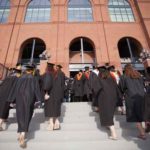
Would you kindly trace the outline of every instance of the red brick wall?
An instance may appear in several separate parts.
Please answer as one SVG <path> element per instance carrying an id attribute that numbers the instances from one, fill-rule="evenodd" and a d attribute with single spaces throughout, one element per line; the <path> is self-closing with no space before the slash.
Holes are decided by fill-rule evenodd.
<path id="1" fill-rule="evenodd" d="M 48 23 L 24 23 L 24 19 L 28 0 L 21 0 L 21 4 L 18 11 L 15 24 L 12 35 L 11 34 L 16 13 L 17 9 L 17 4 L 19 4 L 19 0 L 12 0 L 11 12 L 9 18 L 8 24 L 0 24 L 0 63 L 4 64 L 11 67 L 17 63 L 19 56 L 21 52 L 21 46 L 23 42 L 30 38 L 36 37 L 41 39 L 46 43 L 46 48 L 51 54 L 51 61 L 62 64 L 64 66 L 64 70 L 67 75 L 69 74 L 69 48 L 70 42 L 74 39 L 78 37 L 86 37 L 93 41 L 95 49 L 96 58 L 99 64 L 104 64 L 105 62 L 109 62 L 115 65 L 121 70 L 120 59 L 117 45 L 119 40 L 124 37 L 132 37 L 138 40 L 142 44 L 143 48 L 149 49 L 147 40 L 144 35 L 143 28 L 140 22 L 138 14 L 135 6 L 133 0 L 130 1 L 136 20 L 136 22 L 132 23 L 115 23 L 110 21 L 108 9 L 108 0 L 91 0 L 93 11 L 94 21 L 89 23 L 67 23 L 67 0 L 52 0 L 51 13 L 51 21 Z M 150 34 L 150 8 L 150 0 L 139 0 L 139 4 L 144 20 L 146 26 L 149 34 Z"/>

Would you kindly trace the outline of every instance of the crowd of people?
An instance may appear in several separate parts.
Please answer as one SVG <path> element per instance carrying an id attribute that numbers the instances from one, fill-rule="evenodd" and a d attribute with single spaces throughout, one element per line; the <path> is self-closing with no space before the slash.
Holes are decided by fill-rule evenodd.
<path id="1" fill-rule="evenodd" d="M 9 75 L 0 85 L 0 131 L 3 131 L 3 122 L 8 119 L 10 107 L 15 104 L 17 121 L 18 125 L 18 131 L 19 135 L 18 140 L 21 147 L 26 147 L 25 136 L 28 131 L 29 125 L 33 115 L 34 107 L 36 102 L 44 103 L 44 113 L 48 120 L 47 131 L 60 130 L 60 125 L 59 118 L 61 115 L 61 105 L 65 98 L 69 90 L 71 91 L 71 97 L 73 102 L 80 102 L 87 101 L 91 103 L 93 110 L 99 113 L 101 126 L 109 128 L 110 134 L 109 138 L 113 140 L 117 140 L 118 139 L 114 123 L 114 116 L 117 106 L 121 112 L 124 116 L 126 113 L 127 122 L 134 122 L 139 132 L 137 137 L 145 141 L 146 137 L 146 132 L 150 132 L 150 88 L 148 79 L 145 81 L 140 73 L 133 68 L 131 64 L 126 65 L 124 69 L 124 74 L 121 75 L 121 73 L 115 69 L 115 66 L 106 65 L 104 66 L 95 66 L 92 70 L 88 67 L 85 67 L 85 70 L 80 70 L 75 76 L 71 85 L 67 84 L 66 80 L 70 79 L 66 77 L 62 70 L 61 71 L 62 66 L 51 63 L 47 63 L 47 67 L 44 74 L 41 75 L 39 71 L 36 70 L 36 66 L 32 64 L 26 65 L 22 68 L 21 64 L 17 64 L 15 68 L 11 68 L 11 71 Z M 123 101 L 125 101 L 126 111 L 123 105 Z M 145 127 L 142 126 L 142 122 L 145 122 Z"/>

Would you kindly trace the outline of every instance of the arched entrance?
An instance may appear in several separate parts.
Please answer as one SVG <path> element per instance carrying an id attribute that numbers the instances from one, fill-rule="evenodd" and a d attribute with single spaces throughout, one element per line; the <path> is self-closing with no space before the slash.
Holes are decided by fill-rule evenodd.
<path id="1" fill-rule="evenodd" d="M 140 55 L 143 50 L 143 48 L 140 42 L 137 40 L 133 38 L 129 37 L 125 37 L 121 39 L 120 39 L 118 43 L 119 54 L 121 59 L 122 68 L 124 68 L 125 65 L 129 63 L 131 63 L 136 69 L 140 71 L 144 71 L 144 67 L 140 58 Z"/>
<path id="2" fill-rule="evenodd" d="M 69 52 L 70 64 L 69 66 L 70 76 L 74 77 L 74 76 L 79 70 L 83 70 L 85 66 L 89 66 L 91 69 L 93 65 L 96 64 L 95 53 L 95 47 L 93 42 L 89 39 L 85 37 L 78 37 L 71 41 L 69 48 Z"/>
<path id="3" fill-rule="evenodd" d="M 46 45 L 45 45 L 44 41 L 38 38 L 32 38 L 27 40 L 22 44 L 21 49 L 21 51 L 19 59 L 19 62 L 23 63 L 21 64 L 32 63 L 39 64 L 40 60 L 39 55 L 46 49 Z"/>

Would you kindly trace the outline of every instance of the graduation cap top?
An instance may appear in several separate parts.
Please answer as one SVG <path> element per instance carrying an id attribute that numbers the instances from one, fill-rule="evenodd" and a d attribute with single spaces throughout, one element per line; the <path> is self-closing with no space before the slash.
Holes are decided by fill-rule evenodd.
<path id="1" fill-rule="evenodd" d="M 34 70 L 35 69 L 35 65 L 31 64 L 33 65 L 28 64 L 30 65 L 25 65 L 26 70 Z"/>
<path id="2" fill-rule="evenodd" d="M 55 64 L 47 62 L 48 67 L 53 67 Z"/>
<path id="3" fill-rule="evenodd" d="M 115 66 L 113 65 L 112 65 L 108 67 L 108 70 L 111 71 L 111 70 L 115 70 Z"/>
<path id="4" fill-rule="evenodd" d="M 14 68 L 12 68 L 10 69 L 16 72 L 21 73 L 22 69 L 21 70 L 21 66 L 17 66 Z"/>
<path id="5" fill-rule="evenodd" d="M 16 72 L 20 72 L 19 73 L 23 70 L 20 69 L 14 68 L 12 69 Z"/>
<path id="6" fill-rule="evenodd" d="M 7 69 L 10 70 L 10 71 L 15 69 L 10 67 Z"/>
<path id="7" fill-rule="evenodd" d="M 98 69 L 102 71 L 108 70 L 107 69 L 107 67 L 105 66 L 99 66 Z"/>
<path id="8" fill-rule="evenodd" d="M 21 66 L 23 65 L 21 63 L 17 63 L 16 66 L 16 67 Z"/>

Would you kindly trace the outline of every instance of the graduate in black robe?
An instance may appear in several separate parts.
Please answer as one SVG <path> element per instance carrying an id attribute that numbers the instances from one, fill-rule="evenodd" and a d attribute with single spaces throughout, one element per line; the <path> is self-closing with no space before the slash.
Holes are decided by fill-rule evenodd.
<path id="1" fill-rule="evenodd" d="M 33 72 L 34 70 L 33 66 L 30 65 L 26 66 L 26 67 L 25 73 L 19 78 L 17 83 L 16 85 L 15 94 L 13 95 L 16 100 L 16 109 L 18 128 L 19 138 L 18 138 L 20 145 L 20 146 L 24 148 L 26 146 L 25 139 L 25 135 L 27 131 L 28 133 L 29 124 L 31 120 L 33 114 L 34 108 L 35 99 L 36 100 L 42 101 L 42 97 L 40 91 L 38 80 L 33 76 Z"/>
<path id="2" fill-rule="evenodd" d="M 115 81 L 111 78 L 110 73 L 107 69 L 103 69 L 103 71 L 100 71 L 99 78 L 99 85 L 98 100 L 98 104 L 100 111 L 99 110 L 100 117 L 100 121 L 102 126 L 109 127 L 111 133 L 109 138 L 115 140 L 117 139 L 117 135 L 115 130 L 113 118 L 114 118 L 114 114 L 116 106 L 116 104 L 117 100 L 120 95 L 119 90 Z"/>
<path id="3" fill-rule="evenodd" d="M 9 98 L 10 96 L 11 102 L 12 103 L 14 103 L 15 99 L 12 100 L 12 95 L 14 92 L 14 88 L 18 78 L 19 77 L 21 76 L 21 67 L 16 66 L 18 67 L 14 68 L 12 68 L 11 72 L 8 77 L 5 78 L 5 79 L 0 86 L 0 131 L 3 131 L 3 127 L 2 126 L 4 121 L 8 118 L 9 114 L 10 106 Z"/>
<path id="4" fill-rule="evenodd" d="M 121 74 L 118 70 L 116 70 L 114 65 L 110 66 L 109 65 L 108 69 L 110 72 L 111 77 L 112 77 L 117 84 L 118 86 Z M 119 114 L 123 115 L 127 114 L 126 113 L 124 109 L 123 100 L 123 96 L 120 98 L 119 98 L 116 104 L 117 106 L 117 110 Z"/>
<path id="5" fill-rule="evenodd" d="M 62 70 L 63 67 L 59 64 L 60 65 L 56 65 L 56 68 L 59 75 L 60 73 L 61 79 L 61 85 L 62 97 L 62 101 L 63 103 L 65 89 L 65 82 L 66 78 L 67 78 Z"/>
<path id="6" fill-rule="evenodd" d="M 73 102 L 82 102 L 83 100 L 83 96 L 84 86 L 84 82 L 82 70 L 80 70 L 76 76 L 75 76 L 72 89 L 73 94 L 74 98 L 73 96 Z"/>
<path id="7" fill-rule="evenodd" d="M 93 70 L 91 72 L 90 79 L 89 77 L 90 83 L 90 85 L 92 89 L 92 101 L 93 111 L 98 112 L 99 111 L 98 106 L 98 99 L 97 101 L 98 97 L 96 93 L 98 92 L 94 91 L 98 89 L 97 85 L 99 84 L 97 84 L 99 81 L 99 76 L 98 78 L 99 74 L 99 70 L 98 67 L 94 66 L 93 65 Z"/>
<path id="8" fill-rule="evenodd" d="M 48 96 L 45 96 L 46 101 L 45 102 L 45 117 L 48 117 L 49 119 L 49 124 L 47 130 L 51 131 L 54 130 L 60 129 L 60 123 L 58 119 L 60 117 L 61 113 L 61 106 L 62 100 L 64 96 L 64 91 L 65 77 L 63 72 L 59 70 L 57 66 L 55 65 L 53 65 L 53 69 L 54 69 L 52 73 L 52 88 L 47 92 L 48 94 Z"/>
<path id="9" fill-rule="evenodd" d="M 45 99 L 45 95 L 48 95 L 50 92 L 52 88 L 53 82 L 53 65 L 55 65 L 51 63 L 47 63 L 47 66 L 44 74 L 42 75 L 41 76 L 41 91 L 43 98 L 44 99 Z"/>
<path id="10" fill-rule="evenodd" d="M 91 102 L 92 100 L 92 91 L 90 82 L 90 78 L 91 74 L 90 69 L 87 65 L 85 68 L 84 77 L 84 90 L 83 94 L 84 94 L 83 100 L 86 101 Z"/>
<path id="11" fill-rule="evenodd" d="M 127 122 L 135 122 L 137 127 L 139 131 L 139 135 L 138 137 L 143 139 L 147 138 L 145 136 L 145 132 L 143 126 L 142 128 L 142 123 L 144 119 L 144 96 L 145 98 L 144 84 L 143 80 L 140 74 L 140 73 L 133 69 L 133 67 L 129 64 L 125 66 L 125 74 L 120 78 L 120 82 L 119 85 L 121 90 L 125 95 L 126 112 Z"/>
<path id="12" fill-rule="evenodd" d="M 146 127 L 145 132 L 148 132 L 146 133 L 150 132 L 150 79 L 147 78 L 145 82 L 146 91 L 145 100 L 145 105 L 144 118 Z"/>

